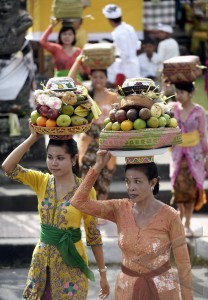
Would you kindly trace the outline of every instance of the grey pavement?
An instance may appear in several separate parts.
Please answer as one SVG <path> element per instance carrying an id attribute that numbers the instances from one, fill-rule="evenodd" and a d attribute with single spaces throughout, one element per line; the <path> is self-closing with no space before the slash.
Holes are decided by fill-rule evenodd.
<path id="1" fill-rule="evenodd" d="M 23 299 L 22 294 L 25 284 L 27 276 L 28 268 L 15 269 L 9 268 L 0 269 L 0 300 L 19 300 Z M 208 299 L 208 266 L 206 267 L 195 267 L 192 269 L 193 283 L 194 295 L 194 299 L 197 300 Z M 113 300 L 113 294 L 115 286 L 116 277 L 120 269 L 119 265 L 108 265 L 107 275 L 110 286 L 111 292 L 107 300 Z M 95 266 L 91 267 L 95 275 L 95 282 L 89 282 L 89 286 L 88 299 L 91 300 L 97 300 L 99 299 L 98 295 L 99 291 L 99 276 Z M 120 300 L 125 300 L 124 298 Z"/>
<path id="2" fill-rule="evenodd" d="M 39 217 L 37 212 L 0 212 L 0 246 L 12 245 L 16 246 L 21 245 L 21 246 L 28 245 L 35 245 L 38 240 L 39 236 Z M 194 252 L 194 255 L 208 261 L 208 219 L 206 214 L 197 214 L 195 213 L 192 218 L 191 223 L 191 227 L 194 233 L 194 238 L 187 238 L 187 241 L 191 246 Z M 116 226 L 113 222 L 101 219 L 98 219 L 98 225 L 100 230 L 103 238 L 103 247 L 105 255 L 106 263 L 119 263 L 121 259 L 121 253 L 117 243 L 117 230 Z M 95 263 L 95 261 L 90 248 L 87 246 L 87 251 L 89 258 L 89 262 Z M 82 226 L 83 240 L 85 240 L 85 233 Z"/>

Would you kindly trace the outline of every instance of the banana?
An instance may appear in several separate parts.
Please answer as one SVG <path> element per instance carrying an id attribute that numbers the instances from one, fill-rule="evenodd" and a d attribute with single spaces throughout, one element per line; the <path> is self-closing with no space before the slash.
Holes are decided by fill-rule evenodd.
<path id="1" fill-rule="evenodd" d="M 99 117 L 102 113 L 97 104 L 88 94 L 88 99 L 91 103 L 92 104 L 91 109 L 92 112 L 94 116 L 94 119 L 99 119 Z"/>
<path id="2" fill-rule="evenodd" d="M 74 115 L 75 113 L 76 115 L 82 117 L 86 117 L 89 113 L 90 111 L 91 110 L 80 105 L 76 107 L 74 111 Z"/>

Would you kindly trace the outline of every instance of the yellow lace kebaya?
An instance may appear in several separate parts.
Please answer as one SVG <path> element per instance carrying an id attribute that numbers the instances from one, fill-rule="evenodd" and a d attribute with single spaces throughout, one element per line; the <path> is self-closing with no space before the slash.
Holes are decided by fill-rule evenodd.
<path id="1" fill-rule="evenodd" d="M 37 195 L 38 201 L 38 211 L 41 224 L 47 224 L 62 230 L 66 230 L 70 228 L 76 229 L 80 229 L 82 218 L 84 221 L 84 226 L 86 234 L 86 241 L 88 246 L 102 245 L 102 241 L 100 233 L 96 226 L 97 224 L 97 219 L 81 212 L 77 209 L 70 205 L 73 200 L 73 196 L 82 180 L 75 176 L 76 185 L 72 191 L 67 194 L 61 199 L 56 199 L 55 194 L 54 176 L 30 169 L 26 169 L 19 165 L 14 169 L 11 173 L 7 174 L 10 178 L 19 181 L 33 189 Z M 34 250 L 30 268 L 23 297 L 30 300 L 35 300 L 40 299 L 44 291 L 46 280 L 46 268 L 49 267 L 52 299 L 83 299 L 87 299 L 88 285 L 88 279 L 84 273 L 78 268 L 66 264 L 56 246 L 47 244 L 39 240 Z M 81 239 L 74 243 L 76 250 L 87 265 L 88 263 L 85 247 Z M 96 196 L 94 188 L 90 191 L 90 199 L 95 200 Z"/>

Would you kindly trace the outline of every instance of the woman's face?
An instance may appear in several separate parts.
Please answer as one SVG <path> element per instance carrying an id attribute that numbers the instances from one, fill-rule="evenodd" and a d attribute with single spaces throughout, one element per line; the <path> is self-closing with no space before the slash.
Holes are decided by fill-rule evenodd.
<path id="1" fill-rule="evenodd" d="M 129 197 L 134 203 L 136 203 L 144 201 L 148 198 L 152 196 L 152 192 L 151 187 L 153 185 L 152 182 L 150 182 L 145 174 L 139 170 L 135 169 L 130 169 L 126 171 L 125 176 L 126 186 Z"/>
<path id="2" fill-rule="evenodd" d="M 71 175 L 72 171 L 72 160 L 70 154 L 67 153 L 64 147 L 62 147 L 50 145 L 48 148 L 47 155 L 46 163 L 49 170 L 54 176 L 55 177 L 60 177 L 64 176 Z"/>
<path id="3" fill-rule="evenodd" d="M 69 30 L 65 31 L 61 33 L 61 37 L 60 37 L 63 44 L 64 45 L 71 45 L 73 42 L 75 37 L 73 32 L 72 30 Z"/>
<path id="4" fill-rule="evenodd" d="M 191 94 L 184 90 L 182 90 L 176 89 L 175 96 L 176 100 L 182 104 L 182 105 L 190 101 L 191 99 Z"/>
<path id="5" fill-rule="evenodd" d="M 93 71 L 93 72 L 90 77 L 90 78 L 92 82 L 93 88 L 102 89 L 100 88 L 105 88 L 107 80 L 107 78 L 105 74 L 104 73 L 104 72 L 97 70 L 98 71 Z"/>

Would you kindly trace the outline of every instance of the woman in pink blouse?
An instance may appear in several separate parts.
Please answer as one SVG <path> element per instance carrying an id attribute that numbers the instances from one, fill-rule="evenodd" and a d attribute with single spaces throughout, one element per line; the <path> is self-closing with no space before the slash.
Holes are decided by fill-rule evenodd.
<path id="1" fill-rule="evenodd" d="M 190 228 L 190 221 L 194 209 L 199 210 L 206 202 L 206 194 L 203 188 L 203 184 L 205 179 L 206 171 L 208 171 L 208 161 L 207 156 L 208 152 L 207 125 L 206 114 L 203 108 L 199 105 L 193 103 L 191 99 L 194 92 L 194 87 L 193 83 L 179 83 L 175 85 L 176 89 L 175 95 L 177 102 L 173 104 L 173 110 L 175 118 L 178 120 L 178 124 L 182 132 L 182 144 L 172 147 L 170 169 L 171 184 L 173 189 L 172 194 L 171 204 L 176 204 L 180 212 L 181 218 L 186 217 L 185 226 L 185 231 L 187 236 L 191 236 L 193 234 Z"/>
<path id="2" fill-rule="evenodd" d="M 71 205 L 83 212 L 91 215 L 112 221 L 117 224 L 118 238 L 118 243 L 122 253 L 122 261 L 121 270 L 117 277 L 114 295 L 114 300 L 179 300 L 181 295 L 181 300 L 193 300 L 191 268 L 184 230 L 180 217 L 176 210 L 156 199 L 154 195 L 159 192 L 159 181 L 156 163 L 152 162 L 140 164 L 132 164 L 127 160 L 125 175 L 126 186 L 129 198 L 123 199 L 113 199 L 108 201 L 104 200 L 93 202 L 89 195 L 91 188 L 99 176 L 101 171 L 110 159 L 110 155 L 106 150 L 98 151 L 97 158 L 95 165 L 91 168 L 75 194 Z M 170 263 L 170 258 L 171 250 L 173 250 L 175 260 L 177 268 L 179 281 Z"/>

